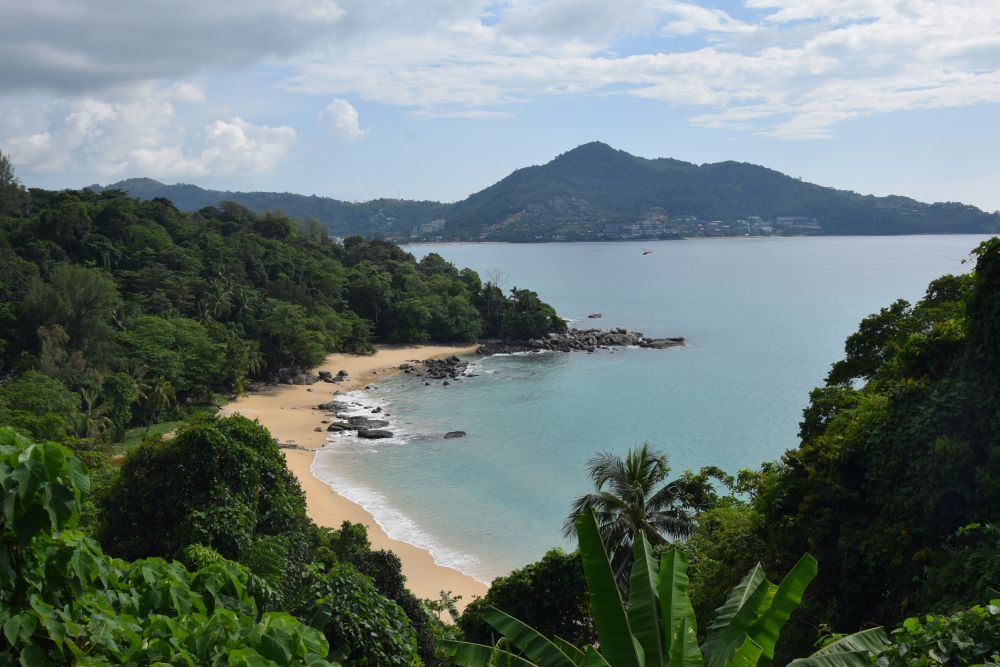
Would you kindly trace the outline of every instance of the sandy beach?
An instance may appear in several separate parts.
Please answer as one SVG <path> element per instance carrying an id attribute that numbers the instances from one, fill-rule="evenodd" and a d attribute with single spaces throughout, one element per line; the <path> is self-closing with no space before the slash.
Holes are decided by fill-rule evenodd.
<path id="1" fill-rule="evenodd" d="M 441 590 L 463 596 L 458 606 L 462 608 L 475 597 L 485 594 L 487 586 L 473 578 L 454 569 L 435 563 L 430 553 L 407 543 L 391 539 L 362 507 L 338 495 L 325 483 L 313 476 L 311 469 L 315 450 L 325 445 L 326 433 L 314 431 L 324 414 L 314 409 L 317 404 L 329 401 L 336 390 L 344 392 L 375 382 L 401 364 L 411 360 L 420 360 L 472 352 L 476 347 L 379 345 L 374 355 L 360 356 L 341 354 L 330 355 L 316 371 L 348 371 L 348 381 L 336 384 L 316 383 L 310 387 L 283 385 L 265 391 L 244 396 L 222 408 L 221 415 L 240 414 L 260 421 L 280 443 L 293 441 L 306 450 L 283 449 L 287 464 L 298 479 L 306 496 L 309 516 L 319 525 L 336 528 L 345 520 L 366 525 L 372 548 L 391 550 L 399 556 L 409 589 L 419 597 L 437 599 Z"/>

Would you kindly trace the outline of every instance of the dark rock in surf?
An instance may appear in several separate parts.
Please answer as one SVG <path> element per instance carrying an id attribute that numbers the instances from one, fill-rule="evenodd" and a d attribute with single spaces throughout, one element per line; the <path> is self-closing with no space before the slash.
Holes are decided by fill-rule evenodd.
<path id="1" fill-rule="evenodd" d="M 391 431 L 378 429 L 366 429 L 359 429 L 357 435 L 362 438 L 369 439 L 380 439 L 393 437 L 393 433 Z"/>

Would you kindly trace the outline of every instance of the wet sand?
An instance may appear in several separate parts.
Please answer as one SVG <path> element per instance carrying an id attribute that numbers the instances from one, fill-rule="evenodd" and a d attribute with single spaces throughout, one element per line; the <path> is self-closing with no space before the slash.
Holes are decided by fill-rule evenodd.
<path id="1" fill-rule="evenodd" d="M 367 525 L 369 539 L 374 549 L 389 549 L 399 556 L 409 589 L 420 598 L 438 599 L 441 590 L 463 596 L 458 607 L 463 608 L 473 597 L 485 594 L 487 585 L 455 569 L 436 564 L 428 551 L 389 537 L 366 510 L 336 493 L 325 483 L 312 475 L 311 468 L 315 452 L 326 443 L 326 432 L 316 432 L 324 413 L 315 409 L 316 405 L 332 400 L 334 391 L 345 392 L 379 380 L 402 363 L 473 352 L 475 347 L 379 345 L 374 355 L 360 356 L 341 354 L 330 355 L 318 369 L 336 374 L 340 369 L 348 372 L 348 380 L 337 384 L 319 382 L 309 387 L 282 385 L 265 391 L 244 396 L 222 408 L 221 415 L 240 414 L 260 421 L 280 443 L 294 442 L 306 450 L 283 449 L 289 469 L 295 474 L 306 496 L 308 515 L 319 525 L 337 529 L 344 520 Z"/>

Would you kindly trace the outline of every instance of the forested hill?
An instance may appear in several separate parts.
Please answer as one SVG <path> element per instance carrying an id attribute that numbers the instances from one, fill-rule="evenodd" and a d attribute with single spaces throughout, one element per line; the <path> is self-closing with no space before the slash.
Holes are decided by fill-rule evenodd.
<path id="1" fill-rule="evenodd" d="M 482 336 L 529 338 L 564 329 L 566 324 L 535 293 L 525 289 L 505 293 L 470 270 L 460 270 L 433 253 L 419 262 L 391 242 L 350 238 L 335 244 L 319 224 L 297 224 L 279 212 L 257 214 L 232 202 L 183 214 L 162 198 L 142 202 L 119 191 L 26 191 L 15 184 L 0 187 L 0 423 L 18 426 L 38 437 L 60 440 L 72 431 L 82 438 L 109 429 L 119 434 L 129 427 L 159 419 L 165 413 L 211 399 L 214 393 L 239 391 L 247 379 L 267 379 L 316 366 L 329 352 L 367 350 L 373 342 L 473 341 Z M 149 397 L 158 391 L 164 399 L 159 405 Z M 36 416 L 46 413 L 47 424 L 37 423 Z"/>
<path id="2" fill-rule="evenodd" d="M 98 192 L 118 188 L 132 196 L 144 200 L 159 198 L 170 200 L 180 211 L 193 212 L 205 207 L 215 206 L 224 201 L 231 201 L 259 213 L 271 210 L 279 210 L 296 220 L 314 219 L 323 222 L 334 236 L 343 237 L 354 235 L 395 239 L 408 238 L 413 227 L 444 217 L 450 205 L 437 202 L 394 199 L 378 199 L 362 203 L 348 202 L 326 197 L 274 192 L 242 192 L 209 190 L 190 184 L 165 184 L 149 178 L 132 178 L 106 186 L 92 185 L 87 189 Z"/>
<path id="3" fill-rule="evenodd" d="M 1000 215 L 958 203 L 924 203 L 902 196 L 873 197 L 807 183 L 773 170 L 747 163 L 727 162 L 698 165 L 668 158 L 644 159 L 594 141 L 564 153 L 545 165 L 519 169 L 495 184 L 455 204 L 384 199 L 361 203 L 285 193 L 209 191 L 193 185 L 165 185 L 149 179 L 130 179 L 110 186 L 144 199 L 164 197 L 183 210 L 195 210 L 229 199 L 258 212 L 278 208 L 297 219 L 316 218 L 338 236 L 357 234 L 394 239 L 540 241 L 563 240 L 602 240 L 757 234 L 831 234 L 991 233 L 1000 231 Z"/>

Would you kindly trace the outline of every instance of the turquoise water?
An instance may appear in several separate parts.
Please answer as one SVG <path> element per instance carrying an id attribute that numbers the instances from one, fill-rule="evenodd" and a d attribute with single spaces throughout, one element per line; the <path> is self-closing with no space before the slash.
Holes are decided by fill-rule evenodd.
<path id="1" fill-rule="evenodd" d="M 573 497 L 589 490 L 584 465 L 599 450 L 621 452 L 646 440 L 667 452 L 675 472 L 713 464 L 732 472 L 776 458 L 795 445 L 798 422 L 810 389 L 821 384 L 830 364 L 842 357 L 843 343 L 862 317 L 899 298 L 918 299 L 934 277 L 970 270 L 962 261 L 985 236 L 890 237 L 719 239 L 672 242 L 514 245 L 498 244 L 420 245 L 408 249 L 419 257 L 434 251 L 456 264 L 485 273 L 498 268 L 508 277 L 506 287 L 530 287 L 576 325 L 625 326 L 656 336 L 686 336 L 689 345 L 681 349 L 502 356 L 476 360 L 470 372 L 478 375 L 446 387 L 401 376 L 382 382 L 377 389 L 352 395 L 360 411 L 379 405 L 389 413 L 397 439 L 371 442 L 340 436 L 318 454 L 313 471 L 339 491 L 369 509 L 390 535 L 429 549 L 436 559 L 486 581 L 534 560 L 552 546 L 571 546 L 559 532 Z M 466 438 L 444 440 L 448 430 L 465 430 Z M 604 313 L 601 320 L 586 319 L 591 311 Z"/>

